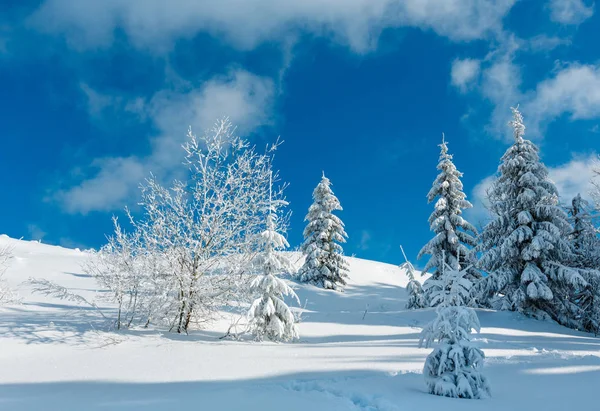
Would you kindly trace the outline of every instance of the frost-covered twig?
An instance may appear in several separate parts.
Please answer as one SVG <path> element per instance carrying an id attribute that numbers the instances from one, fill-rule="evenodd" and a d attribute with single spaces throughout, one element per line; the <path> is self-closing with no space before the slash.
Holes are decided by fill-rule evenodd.
<path id="1" fill-rule="evenodd" d="M 103 318 L 108 319 L 97 305 L 78 294 L 71 292 L 67 288 L 45 279 L 39 279 L 31 277 L 27 282 L 32 288 L 32 292 L 66 301 L 74 302 L 79 305 L 86 305 L 95 309 Z"/>

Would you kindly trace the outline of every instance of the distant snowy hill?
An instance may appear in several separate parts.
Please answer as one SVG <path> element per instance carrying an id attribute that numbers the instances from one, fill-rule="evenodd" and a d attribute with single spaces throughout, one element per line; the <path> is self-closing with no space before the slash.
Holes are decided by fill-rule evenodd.
<path id="1" fill-rule="evenodd" d="M 229 318 L 224 318 L 206 329 L 193 332 L 188 336 L 147 330 L 107 333 L 94 330 L 96 310 L 73 303 L 31 293 L 31 286 L 22 283 L 31 277 L 48 279 L 91 299 L 98 291 L 94 280 L 82 274 L 81 265 L 88 256 L 85 252 L 12 239 L 2 236 L 0 245 L 12 245 L 14 257 L 4 278 L 22 297 L 22 304 L 0 308 L 0 410 L 142 410 L 146 411 L 186 409 L 203 410 L 328 410 L 537 410 L 598 409 L 597 391 L 600 375 L 600 339 L 547 322 L 536 321 L 509 312 L 477 311 L 484 329 L 475 339 L 487 356 L 484 372 L 491 381 L 493 398 L 486 400 L 457 400 L 427 395 L 421 372 L 425 358 L 431 349 L 417 349 L 420 330 L 434 315 L 433 310 L 405 311 L 407 275 L 400 269 L 392 265 L 350 258 L 350 279 L 345 293 L 328 291 L 293 283 L 305 309 L 299 328 L 301 338 L 299 342 L 287 344 L 240 342 L 219 339 L 231 323 Z"/>

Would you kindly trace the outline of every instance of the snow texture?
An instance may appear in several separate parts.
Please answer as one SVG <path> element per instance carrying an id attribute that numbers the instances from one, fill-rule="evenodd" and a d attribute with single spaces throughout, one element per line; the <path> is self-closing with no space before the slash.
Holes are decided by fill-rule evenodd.
<path id="1" fill-rule="evenodd" d="M 101 299 L 97 310 L 73 301 L 32 293 L 32 285 L 23 282 L 31 275 L 52 282 L 91 301 L 97 295 L 107 292 L 80 268 L 92 256 L 88 253 L 0 236 L 0 245 L 10 245 L 14 256 L 4 276 L 7 284 L 22 297 L 22 305 L 6 305 L 0 311 L 0 411 L 101 411 L 155 411 L 193 409 L 229 411 L 245 410 L 334 411 L 391 411 L 414 410 L 477 411 L 597 409 L 597 384 L 600 379 L 600 340 L 591 334 L 568 329 L 553 322 L 536 321 L 516 313 L 476 310 L 481 322 L 481 333 L 472 336 L 472 343 L 486 351 L 484 374 L 493 383 L 493 398 L 479 401 L 455 400 L 429 394 L 422 373 L 424 363 L 431 350 L 418 347 L 420 329 L 436 317 L 433 310 L 406 310 L 408 275 L 397 266 L 347 257 L 350 275 L 344 293 L 331 292 L 305 284 L 297 284 L 295 290 L 305 307 L 299 327 L 301 339 L 293 344 L 220 339 L 237 316 L 225 311 L 202 329 L 193 328 L 185 335 L 164 332 L 162 328 L 137 326 L 119 331 L 103 331 L 104 320 L 98 311 L 114 319 L 118 304 Z M 294 262 L 300 254 L 286 253 Z"/>

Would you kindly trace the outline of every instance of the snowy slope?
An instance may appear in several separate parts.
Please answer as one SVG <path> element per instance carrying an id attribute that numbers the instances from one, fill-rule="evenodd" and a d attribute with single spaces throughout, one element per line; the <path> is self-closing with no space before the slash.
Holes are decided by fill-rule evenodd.
<path id="1" fill-rule="evenodd" d="M 92 310 L 79 308 L 72 303 L 32 294 L 29 286 L 21 283 L 29 277 L 49 279 L 91 298 L 96 292 L 94 281 L 82 274 L 80 266 L 87 256 L 84 252 L 0 237 L 0 245 L 11 243 L 15 257 L 4 278 L 21 294 L 23 304 L 0 308 L 0 410 L 171 410 L 180 407 L 201 410 L 414 410 L 418 409 L 477 410 L 562 410 L 579 408 L 600 409 L 595 389 L 600 381 L 600 339 L 550 323 L 531 320 L 513 313 L 479 311 L 483 332 L 475 338 L 488 356 L 485 371 L 492 384 L 493 398 L 486 400 L 457 400 L 427 395 L 421 371 L 424 360 L 430 350 L 417 348 L 420 328 L 434 316 L 432 311 L 405 311 L 407 276 L 396 266 L 350 258 L 350 281 L 346 293 L 322 290 L 309 286 L 294 285 L 306 310 L 300 325 L 301 341 L 291 344 L 219 341 L 230 322 L 226 318 L 207 329 L 184 336 L 153 331 L 133 331 L 119 334 L 94 331 L 92 320 L 98 315 Z"/>

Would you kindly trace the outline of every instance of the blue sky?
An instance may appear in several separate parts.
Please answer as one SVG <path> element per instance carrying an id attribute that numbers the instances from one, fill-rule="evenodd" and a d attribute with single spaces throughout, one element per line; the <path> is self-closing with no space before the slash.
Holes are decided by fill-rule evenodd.
<path id="1" fill-rule="evenodd" d="M 243 133 L 262 146 L 280 136 L 285 141 L 275 160 L 284 180 L 290 183 L 287 195 L 293 215 L 289 236 L 292 247 L 300 244 L 304 217 L 323 169 L 345 209 L 340 215 L 350 236 L 345 253 L 393 263 L 402 263 L 398 245 L 403 244 L 412 260 L 430 237 L 427 220 L 432 208 L 424 199 L 436 174 L 439 142 L 444 131 L 457 166 L 464 174 L 465 191 L 476 207 L 466 215 L 476 224 L 485 221 L 483 194 L 510 140 L 507 124 L 511 105 L 520 104 L 528 129 L 527 136 L 537 142 L 564 199 L 588 190 L 591 165 L 600 145 L 600 14 L 589 0 L 516 1 L 350 0 L 237 0 L 207 1 L 109 0 L 101 2 L 89 0 L 4 0 L 0 5 L 0 129 L 4 143 L 0 155 L 0 177 L 3 190 L 1 233 L 71 247 L 99 247 L 111 229 L 110 216 L 136 203 L 138 183 L 151 172 L 166 180 L 178 176 L 186 128 L 191 125 L 198 134 L 217 118 L 228 114 Z"/>

